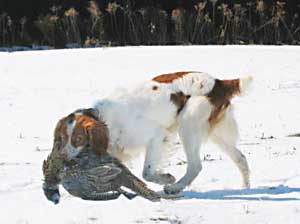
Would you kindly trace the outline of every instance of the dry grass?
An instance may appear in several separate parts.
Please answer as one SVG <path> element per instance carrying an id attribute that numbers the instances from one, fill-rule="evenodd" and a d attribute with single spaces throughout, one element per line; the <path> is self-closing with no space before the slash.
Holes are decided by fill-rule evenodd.
<path id="1" fill-rule="evenodd" d="M 108 3 L 105 9 L 101 10 L 96 1 L 90 1 L 86 9 L 87 16 L 83 17 L 75 8 L 63 9 L 59 6 L 52 6 L 47 15 L 41 15 L 34 21 L 24 17 L 14 21 L 10 16 L 5 13 L 0 14 L 0 46 L 44 44 L 60 48 L 72 43 L 78 46 L 90 47 L 106 45 L 154 45 L 177 44 L 181 45 L 198 44 L 300 44 L 300 13 L 290 16 L 286 10 L 286 3 L 280 0 L 272 5 L 267 5 L 264 0 L 250 1 L 244 4 L 235 4 L 231 6 L 224 4 L 219 4 L 217 0 L 202 1 L 194 5 L 194 11 L 188 11 L 182 8 L 174 8 L 169 14 L 161 9 L 150 7 L 138 9 L 132 8 L 131 1 L 127 0 L 120 5 L 114 2 Z M 27 28 L 34 26 L 42 34 L 38 37 Z"/>

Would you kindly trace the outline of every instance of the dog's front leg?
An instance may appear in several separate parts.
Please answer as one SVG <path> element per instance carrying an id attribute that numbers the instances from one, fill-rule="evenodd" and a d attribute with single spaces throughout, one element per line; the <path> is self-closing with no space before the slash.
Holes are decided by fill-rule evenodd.
<path id="1" fill-rule="evenodd" d="M 163 148 L 164 140 L 166 136 L 163 132 L 165 131 L 160 129 L 155 132 L 155 136 L 151 139 L 147 146 L 143 172 L 143 178 L 148 181 L 163 185 L 168 184 L 174 183 L 176 180 L 171 174 L 167 173 L 162 173 L 162 169 L 161 171 L 160 166 L 162 160 Z"/>
<path id="2" fill-rule="evenodd" d="M 183 190 L 186 186 L 191 184 L 193 180 L 197 177 L 202 168 L 201 161 L 199 153 L 201 145 L 207 138 L 209 126 L 208 119 L 211 111 L 211 107 L 209 103 L 206 99 L 201 97 L 195 98 L 190 98 L 184 109 L 179 116 L 178 120 L 179 124 L 179 136 L 182 141 L 187 160 L 187 169 L 186 173 L 176 184 L 166 185 L 164 189 L 166 193 L 171 194 L 178 193 Z"/>

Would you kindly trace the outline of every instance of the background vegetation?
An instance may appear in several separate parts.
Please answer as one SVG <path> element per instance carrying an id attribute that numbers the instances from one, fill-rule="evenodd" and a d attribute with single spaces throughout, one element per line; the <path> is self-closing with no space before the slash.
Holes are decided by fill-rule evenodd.
<path id="1" fill-rule="evenodd" d="M 114 0 L 28 0 L 24 1 L 14 0 L 1 0 L 0 5 L 0 47 L 25 46 L 39 46 L 44 45 L 56 48 L 77 47 L 140 45 L 153 45 L 226 44 L 300 44 L 300 1 L 296 0 L 285 1 L 265 0 L 240 1 L 204 0 L 184 0 L 180 1 L 172 0 Z"/>

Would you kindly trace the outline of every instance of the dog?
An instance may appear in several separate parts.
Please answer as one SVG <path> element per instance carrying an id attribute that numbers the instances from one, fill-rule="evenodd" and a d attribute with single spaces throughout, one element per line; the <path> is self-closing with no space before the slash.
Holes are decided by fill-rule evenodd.
<path id="1" fill-rule="evenodd" d="M 61 156 L 68 160 L 75 157 L 87 144 L 91 144 L 97 153 L 101 154 L 102 145 L 107 143 L 109 153 L 123 161 L 132 158 L 136 148 L 146 148 L 143 172 L 143 179 L 163 185 L 166 193 L 173 194 L 180 192 L 196 178 L 202 168 L 199 152 L 201 145 L 209 138 L 221 148 L 231 159 L 236 165 L 241 173 L 244 187 L 248 188 L 250 184 L 248 163 L 242 152 L 237 149 L 238 131 L 237 123 L 234 116 L 231 101 L 234 96 L 243 95 L 247 90 L 252 80 L 252 76 L 228 80 L 220 80 L 208 74 L 199 72 L 177 72 L 156 76 L 150 81 L 133 88 L 125 90 L 119 94 L 115 93 L 98 101 L 88 110 L 75 112 L 73 118 L 67 122 L 62 121 L 55 133 L 55 139 L 60 139 L 61 149 Z M 164 173 L 160 166 L 161 162 L 167 155 L 170 141 L 177 133 L 183 145 L 187 161 L 187 169 L 185 174 L 178 182 L 170 173 Z M 104 121 L 109 131 L 108 137 L 103 135 L 102 127 L 96 124 L 98 120 Z"/>

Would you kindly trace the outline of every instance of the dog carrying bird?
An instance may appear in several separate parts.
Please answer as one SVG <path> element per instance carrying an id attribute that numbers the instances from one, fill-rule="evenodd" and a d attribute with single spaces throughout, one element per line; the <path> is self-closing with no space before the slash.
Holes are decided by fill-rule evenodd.
<path id="1" fill-rule="evenodd" d="M 160 201 L 161 196 L 155 192 L 147 188 L 146 184 L 130 172 L 131 171 L 117 159 L 111 156 L 103 149 L 103 153 L 101 155 L 97 154 L 95 150 L 91 149 L 89 145 L 86 145 L 77 156 L 69 160 L 64 159 L 59 153 L 60 147 L 62 143 L 55 141 L 53 149 L 48 158 L 44 161 L 43 166 L 44 182 L 43 187 L 44 193 L 47 199 L 57 204 L 60 198 L 59 189 L 59 183 L 72 195 L 87 200 L 108 200 L 117 199 L 121 194 L 130 199 L 134 198 L 137 195 L 139 195 L 151 201 Z M 136 194 L 130 193 L 123 189 L 123 187 L 128 188 Z M 106 130 L 104 124 L 101 131 L 105 132 Z"/>
<path id="2" fill-rule="evenodd" d="M 238 128 L 231 101 L 235 96 L 244 95 L 252 81 L 251 76 L 234 79 L 220 80 L 206 73 L 196 72 L 177 72 L 158 76 L 133 88 L 124 89 L 122 93 L 115 91 L 109 96 L 99 99 L 89 110 L 76 112 L 71 116 L 61 120 L 56 130 L 55 142 L 60 146 L 60 153 L 66 160 L 70 160 L 78 155 L 86 145 L 91 145 L 97 154 L 102 155 L 107 151 L 113 156 L 119 159 L 123 162 L 136 156 L 136 152 L 145 149 L 145 159 L 143 169 L 143 178 L 148 181 L 164 185 L 165 192 L 169 194 L 176 194 L 192 183 L 202 169 L 201 160 L 199 154 L 202 145 L 209 139 L 218 145 L 229 157 L 235 164 L 242 176 L 242 186 L 248 188 L 250 184 L 250 172 L 246 158 L 236 146 L 238 138 Z M 163 172 L 162 162 L 169 157 L 170 143 L 177 134 L 181 140 L 187 161 L 186 173 L 177 181 L 172 174 Z M 104 128 L 102 124 L 99 120 L 106 124 Z M 108 129 L 104 133 L 103 129 Z"/>

